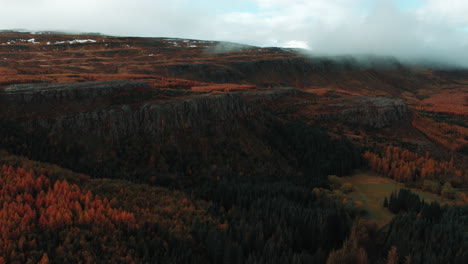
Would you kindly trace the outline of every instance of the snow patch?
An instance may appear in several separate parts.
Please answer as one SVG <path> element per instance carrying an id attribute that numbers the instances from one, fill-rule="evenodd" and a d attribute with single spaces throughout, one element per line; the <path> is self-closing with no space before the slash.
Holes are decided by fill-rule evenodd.
<path id="1" fill-rule="evenodd" d="M 97 40 L 87 39 L 83 40 L 77 39 L 73 40 L 61 41 L 56 41 L 55 44 L 65 44 L 65 43 L 69 44 L 73 44 L 80 43 L 80 44 L 85 43 L 95 43 L 96 41 Z"/>
<path id="2" fill-rule="evenodd" d="M 32 38 L 26 41 L 33 44 L 40 44 L 40 42 L 36 42 L 35 39 L 36 38 Z"/>

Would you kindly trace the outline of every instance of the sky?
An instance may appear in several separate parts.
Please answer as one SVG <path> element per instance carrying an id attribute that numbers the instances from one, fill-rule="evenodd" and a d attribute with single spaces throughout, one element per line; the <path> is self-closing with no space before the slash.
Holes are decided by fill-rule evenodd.
<path id="1" fill-rule="evenodd" d="M 234 0 L 49 0 L 0 0 L 0 29 L 55 30 L 90 32 L 98 32 L 109 35 L 153 37 L 173 37 L 229 41 L 259 46 L 299 47 L 307 49 L 314 54 L 334 55 L 351 54 L 370 54 L 394 56 L 404 59 L 428 59 L 468 65 L 468 0 Z"/>

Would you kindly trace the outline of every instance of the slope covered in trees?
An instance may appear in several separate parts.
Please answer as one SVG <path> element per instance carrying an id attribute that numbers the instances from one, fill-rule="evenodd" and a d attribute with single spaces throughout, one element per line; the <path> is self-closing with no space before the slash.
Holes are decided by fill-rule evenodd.
<path id="1" fill-rule="evenodd" d="M 47 260 L 51 263 L 62 263 L 99 262 L 103 263 L 128 262 L 143 263 L 157 261 L 164 263 L 373 263 L 386 259 L 389 251 L 401 260 L 410 256 L 413 263 L 466 263 L 466 207 L 441 206 L 435 203 L 427 204 L 409 191 L 403 190 L 394 194 L 387 200 L 389 209 L 398 215 L 389 225 L 380 230 L 374 225 L 358 219 L 357 211 L 350 211 L 346 206 L 326 195 L 312 191 L 313 182 L 292 178 L 286 175 L 279 177 L 250 177 L 230 176 L 220 180 L 213 179 L 206 182 L 190 195 L 180 191 L 117 180 L 103 179 L 94 179 L 65 170 L 54 165 L 35 162 L 1 152 L 2 167 L 0 176 L 1 222 L 1 255 L 5 263 L 34 263 Z M 440 246 L 441 237 L 450 247 Z"/>
<path id="2" fill-rule="evenodd" d="M 53 166 L 33 162 L 13 156 L 3 156 L 3 163 L 25 165 L 29 170 L 3 165 L 0 176 L 1 226 L 1 255 L 6 263 L 35 263 L 46 257 L 51 263 L 108 262 L 150 262 L 158 260 L 164 263 L 272 263 L 295 259 L 295 263 L 308 263 L 312 260 L 324 261 L 330 250 L 339 246 L 347 234 L 353 217 L 338 203 L 325 197 L 317 197 L 311 193 L 309 188 L 288 183 L 285 178 L 269 181 L 252 182 L 243 177 L 208 183 L 193 197 L 161 188 L 109 180 L 92 179 L 84 177 L 77 180 L 78 175 Z M 86 190 L 59 178 L 74 177 Z M 53 181 L 43 175 L 37 176 L 40 171 L 52 175 Z"/>
<path id="3" fill-rule="evenodd" d="M 340 246 L 350 227 L 353 215 L 340 204 L 326 197 L 316 197 L 311 191 L 313 187 L 326 185 L 326 173 L 344 174 L 359 166 L 359 152 L 348 140 L 331 138 L 321 131 L 300 123 L 273 122 L 270 137 L 265 142 L 276 155 L 285 159 L 286 164 L 296 169 L 297 173 L 282 174 L 278 173 L 269 175 L 251 172 L 249 176 L 236 175 L 231 172 L 214 178 L 198 178 L 198 185 L 185 185 L 184 190 L 193 193 L 192 197 L 179 192 L 143 184 L 133 184 L 107 179 L 93 179 L 51 166 L 29 162 L 2 152 L 3 160 L 6 164 L 28 168 L 32 171 L 4 166 L 3 176 L 5 180 L 14 181 L 13 185 L 24 186 L 28 190 L 40 180 L 46 182 L 39 190 L 31 189 L 33 209 L 37 211 L 45 210 L 51 214 L 35 214 L 35 219 L 44 225 L 42 230 L 32 227 L 23 233 L 37 233 L 37 240 L 44 241 L 34 252 L 26 251 L 11 253 L 8 262 L 19 253 L 23 259 L 36 258 L 45 253 L 50 260 L 72 262 L 86 259 L 86 256 L 57 253 L 57 247 L 67 242 L 68 230 L 79 230 L 83 233 L 101 234 L 92 238 L 92 243 L 83 247 L 90 252 L 90 260 L 108 261 L 127 258 L 137 261 L 148 261 L 152 260 L 201 263 L 223 263 L 268 262 L 296 259 L 297 263 L 307 263 L 311 260 L 324 261 L 330 250 Z M 46 239 L 51 230 L 65 230 L 51 242 Z M 17 198 L 4 197 L 2 203 L 7 211 Z M 93 248 L 100 243 L 110 246 L 108 255 Z M 98 209 L 80 201 L 91 199 L 97 201 Z M 46 204 L 46 209 L 41 208 L 43 196 L 55 198 Z M 119 245 L 109 244 L 101 238 L 107 237 Z M 51 176 L 53 180 L 48 180 L 46 176 L 34 176 L 41 173 Z M 5 193 L 15 195 L 14 190 L 6 189 Z M 124 216 L 124 224 L 114 223 Z M 91 225 L 92 221 L 100 221 L 100 225 Z M 24 179 L 28 179 L 25 184 L 17 184 Z M 70 185 L 64 178 L 76 183 Z M 91 191 L 98 194 L 103 198 L 92 195 Z M 112 253 L 116 247 L 120 254 Z M 107 217 L 110 223 L 105 227 Z M 78 208 L 86 208 L 84 213 Z M 72 253 L 77 248 L 70 247 Z M 271 255 L 276 251 L 280 255 Z M 283 144 L 281 138 L 288 144 Z"/>
<path id="4" fill-rule="evenodd" d="M 76 185 L 71 185 L 66 181 L 58 181 L 51 183 L 49 179 L 43 175 L 38 176 L 32 171 L 25 171 L 25 169 L 2 166 L 0 173 L 0 199 L 2 206 L 0 210 L 0 262 L 9 263 L 37 263 L 41 259 L 46 257 L 62 263 L 78 260 L 93 262 L 98 260 L 117 261 L 124 261 L 131 250 L 121 243 L 118 238 L 136 227 L 135 217 L 132 213 L 113 208 L 108 199 L 101 199 L 90 192 L 84 192 Z"/>
<path id="5" fill-rule="evenodd" d="M 412 263 L 466 263 L 468 260 L 468 232 L 467 228 L 468 224 L 468 206 L 440 206 L 436 201 L 429 204 L 421 201 L 417 195 L 405 189 L 401 189 L 398 193 L 393 193 L 388 200 L 388 209 L 393 212 L 398 214 L 394 220 L 389 224 L 385 233 L 385 240 L 384 244 L 388 247 L 395 246 L 398 251 L 399 256 L 409 256 Z"/>

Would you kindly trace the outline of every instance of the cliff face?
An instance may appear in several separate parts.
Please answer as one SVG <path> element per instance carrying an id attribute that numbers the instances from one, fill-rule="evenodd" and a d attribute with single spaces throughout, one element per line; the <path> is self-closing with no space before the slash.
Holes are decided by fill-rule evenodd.
<path id="1" fill-rule="evenodd" d="M 236 92 L 217 94 L 205 94 L 186 97 L 161 100 L 152 100 L 135 104 L 108 105 L 104 104 L 91 110 L 56 113 L 52 117 L 40 116 L 20 120 L 17 125 L 28 131 L 42 130 L 57 134 L 68 132 L 75 134 L 91 135 L 112 141 L 135 134 L 154 136 L 180 129 L 192 129 L 201 130 L 205 127 L 216 125 L 225 130 L 233 129 L 237 119 L 250 115 L 254 110 L 250 101 L 270 101 L 296 92 L 294 89 L 280 89 L 261 92 Z M 110 97 L 116 93 L 134 91 L 140 89 L 151 89 L 147 82 L 113 81 L 111 82 L 91 82 L 75 84 L 48 84 L 18 85 L 7 87 L 1 97 L 2 104 L 20 110 L 29 104 L 35 104 L 37 108 L 46 107 L 56 104 L 64 105 L 84 101 L 99 101 L 103 98 Z"/>
<path id="2" fill-rule="evenodd" d="M 290 173 L 294 170 L 280 154 L 271 151 L 265 136 L 272 132 L 271 124 L 282 123 L 274 115 L 277 106 L 302 97 L 307 94 L 292 88 L 268 90 L 204 94 L 196 93 L 165 97 L 138 97 L 136 101 L 125 98 L 160 91 L 143 82 L 114 81 L 76 84 L 39 84 L 7 87 L 0 95 L 2 102 L 12 107 L 2 108 L 0 112 L 1 119 L 0 146 L 17 154 L 30 155 L 35 159 L 57 163 L 65 167 L 100 177 L 108 177 L 148 179 L 151 175 L 161 175 L 169 173 L 173 175 L 196 174 L 210 175 L 222 171 L 228 173 L 270 175 Z M 342 105 L 337 100 L 332 107 L 339 110 L 328 115 L 323 114 L 322 118 L 378 127 L 383 127 L 406 118 L 407 110 L 403 102 L 386 98 L 346 98 Z M 38 112 L 31 114 L 27 113 L 31 108 Z M 119 99 L 117 104 L 114 99 L 117 94 Z M 74 104 L 77 108 L 67 106 Z M 22 114 L 15 116 L 16 111 Z"/>
<path id="3" fill-rule="evenodd" d="M 332 120 L 346 123 L 351 125 L 355 125 L 374 128 L 384 128 L 400 122 L 409 122 L 410 120 L 408 109 L 406 104 L 402 101 L 403 100 L 383 97 L 355 97 L 344 100 L 343 102 L 330 104 L 330 106 L 336 109 L 336 110 L 330 113 L 322 114 L 319 115 L 319 120 L 330 121 Z"/>
<path id="4" fill-rule="evenodd" d="M 105 82 L 87 82 L 77 83 L 25 84 L 12 85 L 4 89 L 4 93 L 0 94 L 0 98 L 4 104 L 19 105 L 34 103 L 46 104 L 47 103 L 57 103 L 66 104 L 65 100 L 69 100 L 69 102 L 87 100 L 94 100 L 100 97 L 104 97 L 109 96 L 115 93 L 134 90 L 140 88 L 151 88 L 147 82 L 139 81 L 107 81 Z"/>
<path id="5" fill-rule="evenodd" d="M 152 89 L 146 82 L 112 81 L 109 82 L 90 82 L 71 84 L 42 84 L 16 85 L 6 88 L 0 97 L 5 112 L 10 112 L 14 109 L 23 111 L 32 104 L 37 108 L 51 108 L 55 105 L 79 104 L 92 101 L 103 101 L 104 105 L 96 106 L 80 111 L 60 112 L 52 116 L 40 115 L 15 121 L 20 128 L 31 133 L 35 131 L 43 131 L 54 134 L 67 134 L 92 136 L 110 142 L 116 142 L 123 138 L 135 135 L 153 136 L 156 141 L 159 135 L 166 134 L 179 130 L 189 129 L 199 131 L 212 127 L 226 132 L 235 129 L 239 119 L 254 115 L 258 110 L 255 105 L 264 102 L 269 102 L 289 96 L 297 96 L 297 90 L 290 88 L 262 91 L 240 92 L 194 95 L 187 97 L 177 97 L 168 99 L 143 101 L 136 104 L 121 104 L 115 105 L 109 104 L 102 98 L 109 98 L 118 93 Z M 336 101 L 328 105 L 334 110 L 323 113 L 318 113 L 319 120 L 344 122 L 350 124 L 378 128 L 386 127 L 394 123 L 409 119 L 407 106 L 402 100 L 380 97 L 352 97 Z"/>
<path id="6" fill-rule="evenodd" d="M 296 89 L 283 89 L 252 92 L 239 92 L 204 94 L 193 94 L 160 98 L 146 98 L 138 102 L 126 103 L 120 100 L 118 104 L 111 103 L 115 93 L 125 96 L 131 96 L 155 90 L 144 83 L 124 82 L 99 82 L 76 85 L 34 85 L 9 87 L 1 95 L 2 100 L 16 109 L 4 108 L 0 109 L 0 146 L 18 154 L 26 155 L 38 160 L 56 163 L 68 168 L 100 177 L 134 178 L 147 179 L 153 175 L 163 175 L 167 174 L 180 175 L 196 173 L 210 174 L 212 165 L 227 173 L 258 173 L 263 174 L 285 172 L 288 166 L 272 156 L 264 142 L 256 133 L 266 134 L 266 127 L 261 105 L 296 93 Z M 64 107 L 70 104 L 88 104 L 82 109 L 71 109 Z M 40 113 L 29 114 L 28 109 L 42 109 Z M 258 162 L 265 165 L 259 167 Z M 64 110 L 58 112 L 53 109 Z"/>
<path id="7" fill-rule="evenodd" d="M 105 104 L 81 111 L 60 112 L 52 116 L 45 116 L 37 115 L 33 117 L 15 121 L 20 128 L 31 133 L 38 130 L 56 134 L 66 133 L 80 136 L 85 135 L 103 139 L 107 142 L 116 142 L 120 139 L 134 135 L 156 136 L 173 132 L 179 130 L 189 129 L 200 131 L 209 127 L 225 131 L 235 129 L 238 120 L 245 117 L 255 115 L 258 103 L 269 102 L 289 96 L 297 96 L 297 90 L 290 88 L 250 92 L 236 92 L 216 94 L 206 94 L 161 100 L 154 100 L 144 101 L 137 104 L 121 104 L 117 105 Z M 4 111 L 23 110 L 33 103 L 37 109 L 50 108 L 54 105 L 78 104 L 93 101 L 101 101 L 118 93 L 152 89 L 147 82 L 111 81 L 109 82 L 90 82 L 71 84 L 42 84 L 16 85 L 6 88 L 0 96 Z M 318 113 L 319 120 L 328 121 L 338 121 L 350 124 L 378 128 L 386 127 L 394 123 L 409 119 L 407 106 L 402 100 L 380 97 L 351 97 L 328 105 L 335 110 L 325 113 Z"/>
<path id="8" fill-rule="evenodd" d="M 0 91 L 0 103 L 2 107 L 0 110 L 0 118 L 11 119 L 17 117 L 25 117 L 29 119 L 45 118 L 53 116 L 64 116 L 98 109 L 107 108 L 112 105 L 117 96 L 129 94 L 133 93 L 148 94 L 151 88 L 147 82 L 139 81 L 104 81 L 102 82 L 60 83 L 25 84 L 17 85 L 12 85 Z"/>
<path id="9" fill-rule="evenodd" d="M 209 95 L 183 100 L 170 102 L 146 103 L 140 106 L 135 106 L 123 105 L 87 112 L 65 115 L 53 118 L 48 118 L 25 121 L 22 125 L 28 130 L 43 129 L 56 133 L 60 133 L 64 131 L 71 131 L 113 140 L 117 140 L 122 137 L 136 134 L 155 135 L 175 130 L 182 129 L 195 128 L 200 129 L 211 124 L 235 119 L 248 114 L 250 109 L 246 101 L 239 96 L 234 94 L 224 94 L 220 95 Z"/>

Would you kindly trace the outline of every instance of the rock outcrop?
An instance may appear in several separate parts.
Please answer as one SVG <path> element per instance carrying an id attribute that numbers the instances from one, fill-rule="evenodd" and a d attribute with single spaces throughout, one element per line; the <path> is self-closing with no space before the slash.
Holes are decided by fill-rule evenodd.
<path id="1" fill-rule="evenodd" d="M 91 110 L 56 113 L 50 116 L 36 116 L 18 121 L 18 126 L 27 131 L 46 131 L 53 134 L 70 133 L 78 135 L 86 135 L 113 141 L 132 135 L 146 135 L 155 136 L 177 130 L 184 129 L 191 129 L 200 130 L 213 125 L 219 125 L 219 129 L 229 130 L 234 128 L 237 119 L 251 114 L 253 109 L 253 102 L 274 100 L 281 97 L 296 93 L 295 89 L 290 88 L 256 92 L 236 92 L 216 94 L 205 94 L 179 98 L 178 97 L 162 100 L 153 100 L 132 104 L 108 105 L 104 104 Z M 32 103 L 46 108 L 50 104 L 60 103 L 64 105 L 81 101 L 97 100 L 102 97 L 109 97 L 115 93 L 143 88 L 152 89 L 146 82 L 113 81 L 111 82 L 91 82 L 72 84 L 42 84 L 18 85 L 7 87 L 1 97 L 3 103 L 13 105 L 17 108 Z"/>
<path id="2" fill-rule="evenodd" d="M 137 87 L 146 87 L 145 84 L 122 82 L 116 82 L 111 84 L 95 83 L 102 88 L 92 87 L 92 83 L 88 83 L 83 91 L 67 88 L 61 85 L 33 85 L 10 88 L 1 94 L 3 100 L 11 103 L 18 102 L 16 109 L 0 108 L 0 147 L 20 155 L 25 155 L 34 159 L 58 164 L 71 169 L 99 177 L 149 180 L 150 176 L 158 175 L 164 178 L 169 172 L 174 175 L 197 174 L 209 175 L 214 163 L 220 172 L 253 173 L 286 173 L 289 169 L 285 160 L 280 161 L 271 154 L 260 136 L 267 133 L 268 129 L 265 125 L 270 117 L 261 111 L 268 102 L 297 92 L 293 89 L 280 89 L 276 90 L 201 94 L 196 93 L 150 99 L 121 101 L 117 105 L 107 98 L 112 98 L 113 92 L 120 93 L 119 97 L 149 92 Z M 71 109 L 63 105 L 75 104 L 81 108 Z M 89 105 L 88 100 L 97 101 Z M 149 87 L 150 92 L 156 88 Z M 29 110 L 37 112 L 29 114 Z M 86 107 L 81 106 L 88 103 Z"/>
<path id="3" fill-rule="evenodd" d="M 3 104 L 13 104 L 17 105 L 35 103 L 59 103 L 66 104 L 66 100 L 72 101 L 91 100 L 101 97 L 109 96 L 118 92 L 129 91 L 141 88 L 151 88 L 147 82 L 139 81 L 103 81 L 101 82 L 62 83 L 25 84 L 13 85 L 6 88 L 2 94 L 0 94 L 0 99 Z"/>
<path id="4" fill-rule="evenodd" d="M 403 100 L 383 97 L 354 97 L 340 103 L 329 104 L 330 106 L 338 110 L 329 113 L 320 115 L 319 120 L 337 120 L 352 125 L 358 125 L 367 127 L 378 128 L 388 127 L 393 124 L 400 122 L 408 121 L 409 119 L 408 109 Z"/>
<path id="5" fill-rule="evenodd" d="M 221 122 L 243 116 L 249 112 L 249 107 L 244 99 L 237 95 L 227 94 L 220 95 L 208 95 L 186 100 L 153 103 L 149 103 L 136 107 L 132 107 L 125 105 L 96 110 L 92 111 L 60 116 L 59 117 L 30 120 L 22 123 L 27 130 L 44 129 L 54 133 L 60 133 L 66 131 L 70 131 L 93 135 L 103 138 L 110 138 L 116 140 L 120 138 L 134 134 L 156 135 L 164 132 L 187 128 L 201 128 L 212 123 Z"/>

